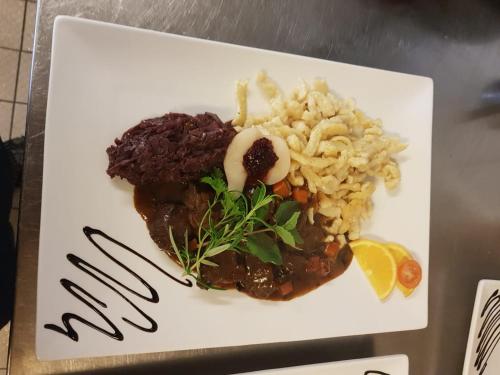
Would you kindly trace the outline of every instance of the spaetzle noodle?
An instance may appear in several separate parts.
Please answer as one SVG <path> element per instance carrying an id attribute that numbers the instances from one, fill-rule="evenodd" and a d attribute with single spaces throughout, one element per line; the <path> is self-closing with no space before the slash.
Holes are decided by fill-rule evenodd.
<path id="1" fill-rule="evenodd" d="M 266 134 L 276 135 L 283 138 L 288 144 L 292 161 L 287 179 L 292 186 L 300 186 L 307 185 L 308 190 L 314 195 L 316 204 L 309 208 L 307 212 L 308 219 L 312 224 L 318 215 L 322 226 L 328 234 L 324 241 L 336 240 L 342 245 L 347 241 L 359 238 L 362 221 L 370 216 L 373 204 L 371 198 L 375 188 L 373 177 L 382 178 L 387 189 L 394 189 L 399 185 L 401 176 L 399 166 L 394 156 L 408 147 L 395 137 L 389 137 L 384 134 L 381 121 L 370 118 L 357 108 L 353 100 L 339 98 L 331 93 L 325 80 L 316 80 L 309 84 L 303 80 L 285 99 L 278 87 L 264 72 L 260 72 L 256 78 L 257 85 L 270 105 L 270 114 L 262 116 L 250 116 L 247 111 L 247 81 L 238 81 L 236 88 L 238 111 L 233 122 L 237 131 L 250 127 L 258 127 Z"/>

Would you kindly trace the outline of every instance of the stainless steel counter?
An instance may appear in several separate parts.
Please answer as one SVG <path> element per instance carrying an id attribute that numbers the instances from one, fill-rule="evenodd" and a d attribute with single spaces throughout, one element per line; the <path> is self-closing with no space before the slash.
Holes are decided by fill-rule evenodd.
<path id="1" fill-rule="evenodd" d="M 19 258 L 15 309 L 10 356 L 10 374 L 75 373 L 126 373 L 219 374 L 387 354 L 406 353 L 410 360 L 411 374 L 448 375 L 461 373 L 476 285 L 481 278 L 500 278 L 500 104 L 500 92 L 496 93 L 498 101 L 493 100 L 495 83 L 500 80 L 500 2 L 493 0 L 433 1 L 357 0 L 318 1 L 212 0 L 187 1 L 163 0 L 39 0 L 27 135 L 27 145 L 19 231 Z M 430 311 L 428 328 L 424 330 L 285 344 L 101 358 L 48 362 L 38 362 L 34 353 L 36 283 L 45 114 L 50 61 L 51 37 L 54 17 L 60 13 L 268 49 L 433 77 L 435 87 L 431 211 Z"/>

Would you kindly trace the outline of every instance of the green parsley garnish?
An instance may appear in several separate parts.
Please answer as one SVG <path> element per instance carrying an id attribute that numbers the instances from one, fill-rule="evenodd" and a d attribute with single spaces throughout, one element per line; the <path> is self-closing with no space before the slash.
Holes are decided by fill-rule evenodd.
<path id="1" fill-rule="evenodd" d="M 200 265 L 219 266 L 209 258 L 226 251 L 249 253 L 257 257 L 263 262 L 281 265 L 283 262 L 277 242 L 278 238 L 295 249 L 302 241 L 296 227 L 300 214 L 300 205 L 294 201 L 281 201 L 272 219 L 268 219 L 270 206 L 279 196 L 267 193 L 266 187 L 262 182 L 254 189 L 250 199 L 241 193 L 229 191 L 222 172 L 217 168 L 211 175 L 202 178 L 201 182 L 210 186 L 215 194 L 198 227 L 195 250 L 190 250 L 186 231 L 183 245 L 175 243 L 171 228 L 169 228 L 170 241 L 180 264 L 184 270 L 184 275 L 192 277 L 203 287 L 212 287 L 201 280 Z"/>

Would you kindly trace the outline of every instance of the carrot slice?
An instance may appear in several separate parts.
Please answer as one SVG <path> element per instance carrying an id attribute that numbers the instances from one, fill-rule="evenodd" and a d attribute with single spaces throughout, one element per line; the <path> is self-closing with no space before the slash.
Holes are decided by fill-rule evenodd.
<path id="1" fill-rule="evenodd" d="M 321 266 L 320 257 L 318 256 L 313 256 L 308 259 L 307 260 L 305 268 L 306 273 L 312 273 L 317 272 L 319 271 Z"/>
<path id="2" fill-rule="evenodd" d="M 294 188 L 294 189 L 292 194 L 294 199 L 298 202 L 302 204 L 306 204 L 308 201 L 308 192 L 306 189 L 300 188 Z"/>
<path id="3" fill-rule="evenodd" d="M 290 294 L 293 290 L 293 285 L 291 281 L 287 281 L 279 286 L 280 293 L 284 296 Z"/>
<path id="4" fill-rule="evenodd" d="M 333 258 L 336 257 L 338 252 L 340 248 L 339 244 L 336 242 L 329 242 L 325 247 L 324 254 L 329 257 Z"/>
<path id="5" fill-rule="evenodd" d="M 281 180 L 273 185 L 273 190 L 274 194 L 276 194 L 284 198 L 288 197 L 290 194 L 290 190 L 288 184 L 285 180 Z"/>

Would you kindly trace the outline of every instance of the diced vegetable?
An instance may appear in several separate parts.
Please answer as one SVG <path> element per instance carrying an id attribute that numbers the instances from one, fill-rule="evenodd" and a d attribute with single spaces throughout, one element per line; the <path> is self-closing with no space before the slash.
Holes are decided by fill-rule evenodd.
<path id="1" fill-rule="evenodd" d="M 325 247 L 324 254 L 329 257 L 334 258 L 337 256 L 338 252 L 340 249 L 340 245 L 336 242 L 328 242 Z"/>
<path id="2" fill-rule="evenodd" d="M 307 273 L 314 273 L 319 271 L 320 269 L 320 260 L 319 256 L 312 256 L 307 260 L 306 267 L 305 269 Z"/>
<path id="3" fill-rule="evenodd" d="M 281 180 L 273 185 L 273 190 L 274 194 L 276 194 L 284 198 L 288 197 L 291 193 L 288 183 L 286 180 Z"/>
<path id="4" fill-rule="evenodd" d="M 302 204 L 306 204 L 308 201 L 308 192 L 306 189 L 302 188 L 297 188 L 297 187 L 293 189 L 292 197 L 293 195 L 294 200 Z"/>
<path id="5" fill-rule="evenodd" d="M 329 258 L 321 258 L 320 261 L 320 265 L 318 273 L 323 277 L 329 274 L 331 270 L 331 262 L 327 259 Z"/>
<path id="6" fill-rule="evenodd" d="M 398 281 L 404 286 L 409 289 L 413 289 L 418 286 L 421 280 L 422 276 L 422 271 L 420 266 L 415 260 L 411 259 L 407 259 L 399 264 L 397 272 Z"/>
<path id="7" fill-rule="evenodd" d="M 293 286 L 292 281 L 288 281 L 278 287 L 281 294 L 282 295 L 284 296 L 290 294 L 293 290 Z"/>

